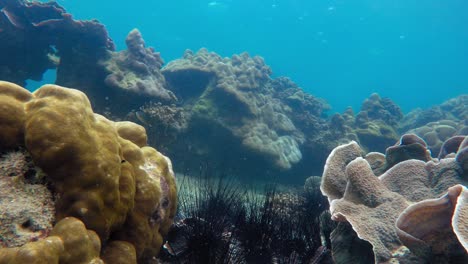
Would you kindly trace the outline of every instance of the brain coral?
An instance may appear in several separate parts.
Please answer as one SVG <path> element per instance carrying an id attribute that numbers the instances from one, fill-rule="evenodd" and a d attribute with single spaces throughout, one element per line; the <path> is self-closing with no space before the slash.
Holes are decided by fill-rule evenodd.
<path id="1" fill-rule="evenodd" d="M 106 257 L 111 259 L 117 255 L 134 251 L 137 259 L 141 260 L 151 258 L 158 254 L 162 241 L 161 235 L 167 232 L 175 214 L 176 202 L 175 180 L 170 160 L 151 147 L 146 146 L 146 134 L 143 127 L 129 122 L 113 122 L 93 112 L 88 99 L 82 92 L 54 85 L 45 85 L 32 94 L 22 88 L 6 82 L 0 82 L 0 105 L 10 104 L 19 111 L 0 113 L 0 123 L 5 129 L 0 130 L 0 138 L 7 138 L 11 141 L 1 141 L 0 147 L 2 151 L 12 148 L 23 147 L 29 152 L 35 165 L 43 171 L 52 188 L 55 199 L 55 206 L 57 223 L 48 239 L 57 244 L 57 250 L 40 251 L 47 243 L 38 240 L 34 246 L 28 243 L 19 248 L 0 249 L 0 254 L 6 258 L 16 258 L 18 252 L 27 252 L 32 250 L 29 254 L 48 254 L 47 259 L 60 259 L 61 263 L 81 263 L 81 258 L 90 254 L 98 259 L 102 243 Z M 70 222 L 70 217 L 74 217 L 73 226 L 81 225 L 83 230 L 88 229 L 93 246 L 86 249 L 85 244 L 81 246 L 83 254 L 73 253 L 77 246 L 66 246 L 78 238 L 79 232 L 61 236 L 62 231 L 56 231 L 61 241 L 54 238 L 55 230 L 63 230 L 59 226 L 63 221 Z M 114 245 L 107 250 L 106 245 Z M 129 258 L 130 264 L 135 259 Z"/>
<path id="2" fill-rule="evenodd" d="M 414 214 L 416 220 L 405 220 L 404 223 L 416 223 L 416 227 L 410 226 L 407 230 L 418 230 L 417 223 L 424 223 L 427 227 L 421 227 L 420 232 L 424 238 L 434 239 L 438 242 L 430 242 L 430 245 L 452 245 L 432 250 L 419 250 L 399 238 L 401 232 L 397 232 L 396 221 L 400 214 L 413 203 L 421 202 L 426 206 L 428 200 L 440 197 L 448 191 L 454 193 L 451 187 L 465 185 L 468 181 L 466 177 L 464 158 L 446 158 L 439 160 L 422 160 L 412 159 L 410 154 L 406 160 L 394 159 L 399 161 L 377 178 L 374 173 L 368 161 L 362 158 L 362 151 L 356 142 L 337 147 L 328 157 L 323 176 L 321 186 L 322 193 L 329 198 L 332 219 L 350 223 L 357 236 L 371 244 L 376 263 L 387 263 L 404 260 L 408 263 L 421 263 L 428 259 L 435 259 L 440 263 L 451 260 L 468 260 L 467 252 L 459 249 L 466 245 L 466 231 L 463 226 L 466 210 L 465 195 L 457 195 L 462 192 L 457 190 L 456 195 L 449 195 L 450 199 L 442 198 L 441 204 L 454 200 L 459 196 L 459 205 L 450 207 L 446 211 L 453 215 L 458 227 L 446 229 L 449 237 L 455 237 L 454 232 L 462 233 L 460 241 L 452 240 L 453 242 L 445 241 L 445 237 L 438 235 L 442 230 L 430 228 L 431 223 L 446 223 L 447 214 L 424 214 L 428 209 L 419 210 L 423 214 Z M 413 135 L 406 135 L 400 142 L 404 145 L 411 146 L 415 144 L 422 147 L 421 140 Z M 457 157 L 463 156 L 466 149 L 462 142 Z"/>

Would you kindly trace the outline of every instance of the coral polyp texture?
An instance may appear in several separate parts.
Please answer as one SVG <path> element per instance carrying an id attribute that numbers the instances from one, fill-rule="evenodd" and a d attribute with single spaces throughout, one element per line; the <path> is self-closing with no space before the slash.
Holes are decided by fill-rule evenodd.
<path id="1" fill-rule="evenodd" d="M 105 60 L 101 61 L 107 72 L 109 73 L 105 79 L 105 83 L 109 86 L 126 90 L 130 90 L 138 94 L 149 95 L 164 101 L 175 101 L 176 98 L 172 92 L 167 89 L 165 79 L 160 70 L 164 62 L 161 58 L 160 54 L 151 48 L 145 48 L 145 43 L 140 32 L 136 28 L 128 34 L 126 40 L 127 50 L 116 52 L 109 52 L 109 58 Z"/>
<path id="2" fill-rule="evenodd" d="M 37 241 L 0 249 L 0 263 L 24 263 L 28 259 L 34 258 L 37 263 L 81 263 L 100 260 L 100 251 L 104 252 L 103 259 L 124 258 L 129 263 L 153 258 L 157 255 L 162 244 L 162 235 L 166 233 L 173 220 L 177 206 L 175 180 L 170 159 L 147 145 L 145 128 L 130 122 L 114 122 L 94 113 L 86 95 L 80 91 L 53 85 L 46 85 L 31 93 L 23 88 L 8 82 L 0 82 L 0 106 L 10 106 L 14 111 L 1 111 L 0 151 L 11 157 L 19 148 L 29 155 L 40 178 L 30 183 L 32 178 L 19 170 L 4 176 L 4 171 L 11 171 L 10 167 L 2 165 L 1 184 L 16 184 L 16 192 L 25 191 L 8 206 L 20 206 L 30 198 L 26 193 L 32 183 L 38 191 L 50 186 L 51 193 L 42 190 L 36 197 L 44 197 L 43 206 L 36 208 L 37 214 L 44 214 L 37 210 L 51 206 L 55 211 L 55 217 L 43 219 L 40 227 L 37 215 L 24 220 L 23 229 L 35 229 L 31 231 L 44 231 L 42 237 L 31 239 Z M 19 210 L 18 215 L 27 215 L 28 210 Z M 5 208 L 2 201 L 2 213 Z"/>
<path id="3" fill-rule="evenodd" d="M 183 58 L 169 63 L 162 71 L 169 83 L 171 89 L 175 90 L 177 95 L 184 100 L 196 100 L 193 109 L 193 118 L 214 122 L 228 131 L 241 141 L 242 145 L 248 149 L 266 156 L 273 161 L 273 165 L 282 169 L 288 169 L 303 158 L 299 147 L 304 141 L 304 136 L 295 126 L 293 122 L 288 116 L 287 106 L 283 104 L 270 92 L 264 93 L 269 89 L 267 85 L 270 80 L 271 69 L 265 64 L 262 58 L 258 56 L 252 57 L 245 53 L 227 58 L 223 58 L 215 53 L 209 52 L 204 48 L 194 54 L 190 51 L 186 51 Z M 196 86 L 190 82 L 194 79 L 201 80 Z M 239 119 L 239 112 L 243 117 Z"/>
<path id="4" fill-rule="evenodd" d="M 332 235 L 332 243 L 341 243 L 342 237 L 347 237 L 349 232 L 355 232 L 358 238 L 371 244 L 372 252 L 368 252 L 362 247 L 363 252 L 356 251 L 343 255 L 344 249 L 335 255 L 336 263 L 349 263 L 350 260 L 359 261 L 359 255 L 365 256 L 374 255 L 375 263 L 392 263 L 397 260 L 406 263 L 424 263 L 431 260 L 435 263 L 465 263 L 468 259 L 467 243 L 466 186 L 468 179 L 466 175 L 466 137 L 464 142 L 458 138 L 449 139 L 455 146 L 448 148 L 447 152 L 456 152 L 443 159 L 431 159 L 429 153 L 423 140 L 412 134 L 403 136 L 399 143 L 387 149 L 385 163 L 382 158 L 383 154 L 378 155 L 380 161 L 373 166 L 366 160 L 369 155 L 363 156 L 364 152 L 355 141 L 335 148 L 327 159 L 321 185 L 322 193 L 327 196 L 330 202 L 330 209 L 333 220 L 350 224 L 353 229 L 336 229 Z M 375 170 L 384 172 L 379 176 L 374 175 Z"/>

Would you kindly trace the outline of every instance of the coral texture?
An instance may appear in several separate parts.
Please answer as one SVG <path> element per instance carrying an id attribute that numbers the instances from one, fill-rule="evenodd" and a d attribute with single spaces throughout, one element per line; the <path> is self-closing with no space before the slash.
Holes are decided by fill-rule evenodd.
<path id="1" fill-rule="evenodd" d="M 418 127 L 408 131 L 407 133 L 413 133 L 417 135 L 422 138 L 426 142 L 431 153 L 433 157 L 437 157 L 441 150 L 443 143 L 450 138 L 456 135 L 463 135 L 463 131 L 460 131 L 467 125 L 463 125 L 463 123 L 457 122 L 450 120 L 439 120 L 441 121 L 431 122 L 424 125 L 425 126 Z"/>
<path id="2" fill-rule="evenodd" d="M 3 247 L 9 247 L 20 246 L 30 241 L 34 241 L 44 237 L 51 231 L 55 216 L 55 210 L 51 192 L 43 184 L 39 184 L 38 180 L 40 172 L 36 172 L 28 154 L 22 151 L 9 151 L 0 158 L 0 209 L 2 210 L 0 214 L 0 222 L 2 227 L 0 229 L 0 244 Z"/>
<path id="3" fill-rule="evenodd" d="M 28 243 L 20 247 L 12 248 L 0 249 L 0 264 L 38 263 L 69 263 L 73 264 L 86 263 L 94 263 L 98 264 L 103 262 L 99 257 L 101 246 L 101 241 L 95 232 L 91 230 L 87 230 L 84 224 L 79 219 L 72 217 L 66 217 L 57 223 L 50 233 L 50 236 L 42 240 Z"/>
<path id="4" fill-rule="evenodd" d="M 0 80 L 9 80 L 24 86 L 26 79 L 41 80 L 44 71 L 58 66 L 60 74 L 67 71 L 74 76 L 78 73 L 72 74 L 72 64 L 81 65 L 86 64 L 91 70 L 95 67 L 89 67 L 97 62 L 96 57 L 103 55 L 103 50 L 114 50 L 114 44 L 109 38 L 104 26 L 95 20 L 87 21 L 74 20 L 60 5 L 55 2 L 42 3 L 37 1 L 11 0 L 0 0 L 0 40 L 0 45 L 3 55 L 0 65 Z M 80 72 L 80 77 L 84 76 L 84 72 Z"/>
<path id="5" fill-rule="evenodd" d="M 15 133 L 25 136 L 16 147 L 24 146 L 31 156 L 34 162 L 43 172 L 53 191 L 57 222 L 70 216 L 78 218 L 87 229 L 92 230 L 97 240 L 105 245 L 109 242 L 121 240 L 129 242 L 124 248 L 133 247 L 139 260 L 151 258 L 158 254 L 162 241 L 161 235 L 167 231 L 174 217 L 177 204 L 174 174 L 170 160 L 151 147 L 146 146 L 146 134 L 144 128 L 131 122 L 113 122 L 93 112 L 89 101 L 85 95 L 80 91 L 53 85 L 45 85 L 30 95 L 29 100 L 19 101 L 12 100 L 19 94 L 30 93 L 24 89 L 5 82 L 0 82 L 0 97 L 17 103 L 16 108 L 23 109 L 24 117 L 18 120 L 23 122 Z M 69 254 L 73 246 L 67 247 L 68 241 L 64 241 L 65 249 L 60 255 L 60 259 Z M 12 133 L 7 129 L 0 131 L 1 138 Z M 75 263 L 74 257 L 63 263 Z M 110 254 L 123 247 L 115 247 Z M 10 143 L 0 147 L 11 147 Z"/>
<path id="6" fill-rule="evenodd" d="M 348 141 L 353 140 L 357 142 L 367 151 L 376 151 L 383 152 L 388 145 L 392 144 L 398 140 L 398 132 L 397 134 L 398 123 L 403 117 L 401 109 L 392 101 L 388 98 L 381 98 L 378 94 L 374 93 L 362 103 L 361 110 L 355 115 L 352 109 L 348 109 L 341 115 L 335 113 L 330 122 L 330 126 L 336 136 Z"/>
<path id="7" fill-rule="evenodd" d="M 468 95 L 464 94 L 454 98 L 450 99 L 439 105 L 434 106 L 428 109 L 416 109 L 405 115 L 405 116 L 401 121 L 399 128 L 400 132 L 405 132 L 415 128 L 422 127 L 429 123 L 434 122 L 438 122 L 442 120 L 449 120 L 460 124 L 466 127 L 468 124 L 466 123 L 468 119 L 468 110 L 466 106 L 468 103 Z"/>
<path id="8" fill-rule="evenodd" d="M 449 259 L 466 262 L 468 259 L 468 225 L 466 216 L 467 208 L 466 201 L 468 196 L 468 192 L 466 187 L 462 185 L 456 185 L 448 189 L 447 194 L 437 199 L 428 199 L 412 205 L 405 209 L 398 218 L 396 222 L 396 231 L 401 242 L 417 255 L 427 260 L 442 259 Z"/>
<path id="9" fill-rule="evenodd" d="M 359 238 L 369 242 L 372 246 L 376 264 L 404 259 L 408 259 L 409 263 L 416 263 L 432 257 L 437 257 L 438 261 L 447 261 L 451 259 L 466 259 L 466 253 L 460 252 L 456 246 L 443 248 L 442 253 L 437 251 L 432 252 L 426 251 L 421 254 L 417 249 L 414 253 L 412 247 L 408 246 L 411 252 L 405 250 L 400 241 L 395 224 L 398 217 L 410 204 L 440 197 L 451 187 L 460 184 L 466 185 L 467 180 L 464 176 L 463 164 L 453 158 L 447 158 L 439 160 L 421 160 L 413 159 L 412 155 L 405 155 L 398 159 L 392 158 L 397 161 L 392 167 L 388 167 L 382 176 L 376 177 L 369 163 L 360 156 L 362 152 L 356 142 L 338 147 L 332 152 L 327 160 L 322 178 L 321 189 L 330 201 L 330 211 L 334 220 L 349 222 Z M 399 141 L 402 146 L 416 145 L 423 147 L 421 140 L 413 135 L 406 135 Z M 439 244 L 445 242 L 439 237 L 431 237 L 436 239 Z M 428 217 L 418 216 L 419 222 Z M 458 149 L 458 155 L 462 154 L 463 148 Z M 462 213 L 456 214 L 459 220 Z M 432 221 L 444 221 L 441 219 L 436 219 Z M 427 225 L 431 227 L 430 220 Z M 454 245 L 459 245 L 461 240 Z M 435 234 L 440 230 L 434 230 Z M 450 233 L 455 232 L 450 229 Z"/>
<path id="10" fill-rule="evenodd" d="M 105 83 L 109 86 L 127 90 L 131 90 L 136 93 L 152 96 L 163 101 L 174 101 L 176 98 L 173 93 L 166 88 L 166 83 L 164 77 L 161 73 L 160 70 L 164 62 L 161 58 L 159 53 L 154 52 L 153 48 L 145 48 L 145 43 L 140 32 L 134 28 L 128 35 L 126 39 L 127 50 L 116 52 L 110 52 L 110 58 L 106 59 L 101 62 L 109 73 L 105 79 Z"/>
<path id="11" fill-rule="evenodd" d="M 194 101 L 192 109 L 194 120 L 199 119 L 204 121 L 213 122 L 227 130 L 240 140 L 243 146 L 252 151 L 260 153 L 272 160 L 276 168 L 289 169 L 303 158 L 299 147 L 304 141 L 304 136 L 296 127 L 288 116 L 289 108 L 278 99 L 274 97 L 269 85 L 271 70 L 264 62 L 262 58 L 257 56 L 251 57 L 246 53 L 235 55 L 230 58 L 223 58 L 214 53 L 210 53 L 206 49 L 202 49 L 195 54 L 187 50 L 183 58 L 169 63 L 162 71 L 168 82 L 171 89 L 173 89 L 178 97 L 185 101 Z M 194 84 L 192 80 L 199 80 Z"/>

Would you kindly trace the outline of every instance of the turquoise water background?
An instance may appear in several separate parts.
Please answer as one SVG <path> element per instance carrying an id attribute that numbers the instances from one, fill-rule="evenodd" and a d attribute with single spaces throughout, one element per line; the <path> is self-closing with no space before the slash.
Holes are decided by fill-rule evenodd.
<path id="1" fill-rule="evenodd" d="M 347 1 L 317 0 L 223 0 L 216 1 L 190 0 L 140 0 L 136 1 L 110 0 L 58 0 L 77 19 L 96 19 L 105 24 L 118 49 L 125 49 L 124 41 L 128 32 L 135 27 L 140 29 L 148 46 L 153 46 L 161 53 L 166 62 L 181 57 L 185 49 L 197 50 L 203 46 L 223 56 L 228 56 L 245 51 L 265 58 L 266 63 L 272 67 L 274 76 L 288 76 L 305 90 L 316 96 L 324 98 L 332 107 L 331 113 L 344 110 L 349 105 L 357 112 L 362 101 L 374 92 L 392 99 L 406 112 L 416 107 L 428 107 L 460 94 L 468 93 L 468 0 L 351 0 Z M 54 77 L 50 72 L 45 77 L 45 83 Z"/>

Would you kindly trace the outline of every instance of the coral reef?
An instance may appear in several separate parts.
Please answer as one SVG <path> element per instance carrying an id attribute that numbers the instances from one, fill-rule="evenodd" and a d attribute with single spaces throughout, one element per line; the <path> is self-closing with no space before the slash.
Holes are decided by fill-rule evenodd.
<path id="1" fill-rule="evenodd" d="M 414 134 L 406 134 L 401 137 L 399 142 L 393 146 L 387 148 L 385 155 L 385 170 L 390 168 L 396 164 L 406 160 L 412 159 L 421 160 L 426 162 L 431 160 L 430 152 L 427 148 L 427 145 L 424 140 L 423 140 Z"/>
<path id="2" fill-rule="evenodd" d="M 11 117 L 1 114 L 0 119 L 2 124 L 11 124 L 13 129 L 1 129 L 0 138 L 11 138 L 13 142 L 1 142 L 0 149 L 4 150 L 22 147 L 30 154 L 33 162 L 40 169 L 51 188 L 54 200 L 56 224 L 47 239 L 55 244 L 55 235 L 59 236 L 63 245 L 57 244 L 58 251 L 54 251 L 55 256 L 45 254 L 44 258 L 60 259 L 62 263 L 76 263 L 98 258 L 102 242 L 107 258 L 115 258 L 116 255 L 134 251 L 137 260 L 150 259 L 157 255 L 162 244 L 162 235 L 167 232 L 174 218 L 177 203 L 175 181 L 170 160 L 146 144 L 145 128 L 130 122 L 113 122 L 93 112 L 89 101 L 85 95 L 80 91 L 53 85 L 45 85 L 31 94 L 25 89 L 8 82 L 0 82 L 0 99 L 15 104 L 14 109 L 20 109 L 18 118 L 11 122 Z M 18 248 L 0 249 L 0 253 L 7 259 L 23 260 L 22 254 L 28 254 L 28 250 L 34 250 L 36 255 L 45 246 L 44 242 L 40 241 L 33 245 L 27 243 Z M 77 238 L 75 233 L 86 235 L 85 229 L 90 230 L 87 237 Z M 112 247 L 107 250 L 105 246 L 111 242 Z M 80 238 L 89 242 L 79 243 Z M 14 100 L 21 97 L 25 100 Z"/>
<path id="3" fill-rule="evenodd" d="M 126 39 L 127 50 L 116 52 L 110 52 L 110 58 L 100 61 L 109 73 L 105 79 L 105 82 L 108 86 L 132 91 L 136 94 L 148 95 L 163 101 L 173 101 L 177 99 L 174 94 L 166 88 L 166 83 L 164 77 L 161 73 L 160 70 L 164 62 L 161 58 L 159 53 L 154 52 L 154 48 L 145 48 L 145 43 L 140 32 L 134 28 L 128 35 Z"/>
<path id="4" fill-rule="evenodd" d="M 412 129 L 406 133 L 413 133 L 417 135 L 423 139 L 427 143 L 428 147 L 431 151 L 432 157 L 437 157 L 441 149 L 443 143 L 448 139 L 456 135 L 467 135 L 466 131 L 464 131 L 468 124 L 460 122 L 449 120 L 438 120 L 440 121 L 429 122 L 423 126 Z"/>
<path id="5" fill-rule="evenodd" d="M 190 51 L 186 51 L 183 58 L 169 63 L 162 71 L 169 83 L 171 89 L 176 90 L 176 95 L 186 101 L 194 100 L 192 119 L 200 119 L 205 122 L 213 122 L 227 130 L 241 142 L 248 149 L 269 157 L 278 168 L 289 169 L 294 164 L 300 161 L 302 156 L 299 146 L 304 141 L 303 136 L 296 128 L 287 115 L 286 108 L 279 100 L 273 97 L 273 93 L 266 91 L 271 72 L 270 68 L 266 65 L 261 57 L 251 57 L 246 53 L 235 55 L 230 59 L 222 58 L 217 54 L 208 52 L 205 48 L 194 54 Z M 192 80 L 194 79 L 205 79 L 199 86 L 183 83 L 184 80 Z"/>
<path id="6" fill-rule="evenodd" d="M 14 0 L 1 0 L 0 5 L 0 24 L 2 29 L 0 33 L 0 47 L 4 55 L 0 65 L 0 79 L 11 81 L 24 86 L 26 79 L 41 80 L 43 72 L 57 66 L 60 75 L 68 73 L 72 76 L 83 76 L 88 74 L 88 78 L 94 75 L 92 71 L 95 67 L 97 61 L 96 57 L 102 56 L 104 50 L 114 50 L 114 44 L 109 38 L 104 26 L 96 21 L 84 21 L 76 20 L 59 5 L 55 2 L 43 3 L 34 1 Z M 78 72 L 75 67 L 79 65 L 89 66 L 89 70 Z M 87 69 L 83 66 L 82 70 Z"/>
<path id="7" fill-rule="evenodd" d="M 401 234 L 395 226 L 395 222 L 410 205 L 417 202 L 426 205 L 430 199 L 438 198 L 449 190 L 449 195 L 456 187 L 450 187 L 460 184 L 466 185 L 467 181 L 465 174 L 463 161 L 452 158 L 446 158 L 439 160 L 428 159 L 427 150 L 423 160 L 414 159 L 413 151 L 407 151 L 407 147 L 425 148 L 423 140 L 413 135 L 405 135 L 396 147 L 406 149 L 402 151 L 392 151 L 392 147 L 386 150 L 387 161 L 395 161 L 393 166 L 386 165 L 384 174 L 376 178 L 370 163 L 361 157 L 363 152 L 356 142 L 351 143 L 337 147 L 330 155 L 327 160 L 322 178 L 321 191 L 329 198 L 332 217 L 335 221 L 348 222 L 357 236 L 371 244 L 376 263 L 385 263 L 404 259 L 408 263 L 419 263 L 429 258 L 436 259 L 441 262 L 457 259 L 466 261 L 468 257 L 467 252 L 460 249 L 460 241 L 453 246 L 443 248 L 441 252 L 436 250 L 420 252 L 399 239 Z M 414 216 L 420 221 L 428 221 L 426 226 L 432 226 L 430 221 L 445 221 L 441 219 L 430 219 L 436 215 L 431 213 L 432 217 Z M 344 263 L 353 256 L 341 254 L 335 258 L 336 263 Z M 443 244 L 442 237 L 436 237 L 422 230 L 421 232 Z M 463 142 L 461 144 L 457 155 L 463 155 Z M 400 158 L 387 158 L 396 154 Z M 342 230 L 340 236 L 347 236 L 342 232 L 352 232 Z M 458 214 L 454 214 L 455 218 L 460 219 Z M 399 156 L 399 152 L 407 153 Z M 420 211 L 426 213 L 427 208 Z M 405 223 L 410 220 L 400 220 Z M 338 242 L 335 237 L 332 241 Z M 452 235 L 454 230 L 449 230 Z M 414 222 L 413 226 L 420 222 Z M 432 229 L 436 233 L 440 231 Z M 408 246 L 409 250 L 404 247 Z"/>
<path id="8" fill-rule="evenodd" d="M 95 20 L 87 21 L 75 20 L 59 4 L 17 0 L 11 1 L 2 0 L 0 4 L 1 48 L 8 55 L 0 63 L 0 77 L 21 84 L 27 79 L 38 80 L 46 69 L 57 68 L 57 84 L 68 87 L 74 87 L 85 92 L 93 105 L 94 111 L 116 121 L 130 120 L 146 127 L 151 143 L 178 160 L 176 169 L 180 171 L 195 170 L 204 162 L 208 161 L 221 167 L 237 170 L 239 175 L 269 178 L 276 177 L 301 182 L 310 174 L 320 174 L 328 153 L 336 146 L 354 140 L 367 152 L 372 151 L 385 152 L 386 147 L 396 143 L 401 132 L 415 133 L 426 141 L 433 156 L 437 156 L 444 141 L 454 135 L 466 135 L 468 131 L 466 104 L 468 96 L 463 95 L 426 110 L 416 110 L 404 116 L 398 106 L 389 99 L 373 94 L 363 102 L 361 109 L 356 113 L 350 108 L 329 118 L 325 115 L 330 108 L 324 101 L 309 94 L 288 78 L 284 77 L 272 78 L 272 71 L 262 58 L 244 53 L 225 58 L 205 49 L 194 52 L 187 50 L 182 58 L 170 62 L 165 66 L 160 54 L 151 47 L 147 47 L 140 32 L 134 28 L 126 38 L 127 50 L 116 52 L 104 26 Z M 2 110 L 9 111 L 12 119 L 18 119 L 23 110 L 12 108 L 11 102 L 1 106 Z M 373 154 L 366 159 L 373 159 L 374 173 L 381 175 L 385 167 L 377 164 L 383 160 Z M 7 124 L 12 133 L 9 137 L 17 136 L 21 139 L 22 135 L 14 133 L 14 126 Z M 29 95 L 25 93 L 14 100 L 28 100 Z M 15 142 L 10 138 L 0 139 L 6 142 Z M 4 118 L 2 122 L 16 122 Z"/>
<path id="9" fill-rule="evenodd" d="M 345 111 L 342 115 L 336 114 L 332 117 L 330 124 L 336 136 L 349 140 L 355 140 L 367 151 L 376 151 L 383 152 L 388 145 L 392 144 L 398 140 L 398 132 L 397 134 L 398 123 L 403 117 L 401 109 L 388 98 L 381 98 L 378 94 L 374 93 L 369 98 L 364 101 L 358 114 L 354 115 L 352 108 Z"/>
<path id="10" fill-rule="evenodd" d="M 428 109 L 416 109 L 405 115 L 401 122 L 399 126 L 399 132 L 405 132 L 415 128 L 422 127 L 429 123 L 433 122 L 437 122 L 443 120 L 449 120 L 453 121 L 457 123 L 461 123 L 465 122 L 464 126 L 467 126 L 466 121 L 468 118 L 468 111 L 466 107 L 468 104 L 468 95 L 465 94 L 448 100 L 440 105 L 436 105 Z"/>

